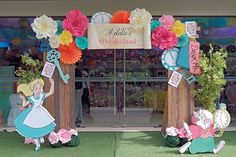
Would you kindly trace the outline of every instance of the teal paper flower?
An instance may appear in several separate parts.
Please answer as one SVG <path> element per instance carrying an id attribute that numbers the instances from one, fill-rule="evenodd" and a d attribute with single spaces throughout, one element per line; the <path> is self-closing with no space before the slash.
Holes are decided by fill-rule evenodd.
<path id="1" fill-rule="evenodd" d="M 62 25 L 62 21 L 58 20 L 56 21 L 57 23 L 57 27 L 58 31 L 55 33 L 58 35 L 62 33 L 64 29 L 63 29 Z"/>
<path id="2" fill-rule="evenodd" d="M 151 23 L 151 31 L 152 31 L 158 27 L 162 25 L 161 24 L 158 20 L 152 20 Z"/>
<path id="3" fill-rule="evenodd" d="M 178 42 L 176 46 L 178 47 L 182 47 L 189 43 L 189 38 L 187 34 L 184 34 L 178 38 Z"/>
<path id="4" fill-rule="evenodd" d="M 77 47 L 81 49 L 82 50 L 86 49 L 88 46 L 88 39 L 85 37 L 76 37 L 75 42 Z"/>

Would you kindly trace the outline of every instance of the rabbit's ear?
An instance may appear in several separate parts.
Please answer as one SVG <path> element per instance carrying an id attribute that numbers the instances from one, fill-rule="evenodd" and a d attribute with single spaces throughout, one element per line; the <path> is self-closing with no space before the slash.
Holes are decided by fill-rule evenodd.
<path id="1" fill-rule="evenodd" d="M 194 111 L 193 114 L 198 120 L 200 115 L 199 114 L 199 113 Z"/>

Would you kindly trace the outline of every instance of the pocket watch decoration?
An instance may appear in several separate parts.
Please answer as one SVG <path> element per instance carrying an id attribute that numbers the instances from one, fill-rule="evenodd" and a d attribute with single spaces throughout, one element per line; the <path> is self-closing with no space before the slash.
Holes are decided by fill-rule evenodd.
<path id="1" fill-rule="evenodd" d="M 216 127 L 216 128 L 223 129 L 224 129 L 229 126 L 231 118 L 230 119 L 230 115 L 226 109 L 226 104 L 223 103 L 219 104 L 220 108 L 219 109 L 215 111 L 214 116 L 214 123 Z"/>
<path id="2" fill-rule="evenodd" d="M 108 13 L 104 12 L 99 12 L 95 14 L 94 14 L 91 19 L 91 23 L 96 23 L 97 24 L 102 23 L 100 24 L 105 23 L 110 23 L 110 21 L 112 17 L 112 15 Z"/>
<path id="3" fill-rule="evenodd" d="M 179 68 L 176 63 L 177 58 L 179 50 L 178 48 L 174 47 L 174 48 L 167 50 L 164 51 L 162 55 L 161 60 L 163 65 L 166 69 L 174 71 L 178 69 L 179 69 Z"/>

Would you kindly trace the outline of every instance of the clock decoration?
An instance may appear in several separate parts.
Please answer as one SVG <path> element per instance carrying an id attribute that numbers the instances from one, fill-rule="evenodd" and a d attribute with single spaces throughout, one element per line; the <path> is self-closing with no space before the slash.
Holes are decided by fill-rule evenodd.
<path id="1" fill-rule="evenodd" d="M 178 69 L 179 69 L 179 68 L 176 63 L 178 55 L 179 49 L 175 47 L 176 48 L 168 49 L 170 50 L 165 50 L 162 55 L 161 60 L 163 65 L 166 69 L 174 71 Z"/>
<path id="2" fill-rule="evenodd" d="M 222 135 L 225 128 L 227 128 L 229 126 L 231 119 L 229 112 L 226 109 L 226 104 L 222 103 L 219 104 L 219 109 L 215 111 L 214 116 L 214 124 L 216 129 L 217 127 L 220 131 L 221 132 L 217 135 L 216 136 L 218 137 Z"/>
<path id="3" fill-rule="evenodd" d="M 99 24 L 106 23 L 110 23 L 112 16 L 111 14 L 104 12 L 99 12 L 97 13 L 96 13 L 92 16 L 91 21 L 91 23 Z"/>

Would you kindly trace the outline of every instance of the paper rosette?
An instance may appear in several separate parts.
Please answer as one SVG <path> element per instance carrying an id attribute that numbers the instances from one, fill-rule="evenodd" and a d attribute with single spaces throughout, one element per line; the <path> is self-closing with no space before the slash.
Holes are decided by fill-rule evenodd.
<path id="1" fill-rule="evenodd" d="M 61 55 L 60 59 L 63 63 L 71 65 L 69 64 L 73 64 L 80 60 L 81 56 L 82 56 L 82 52 L 81 51 L 76 45 L 74 41 L 69 45 L 68 46 L 66 45 L 61 45 L 61 43 L 58 49 L 58 51 L 59 51 Z"/>
<path id="2" fill-rule="evenodd" d="M 130 23 L 129 19 L 130 15 L 130 12 L 122 10 L 115 12 L 112 17 L 110 23 Z"/>

